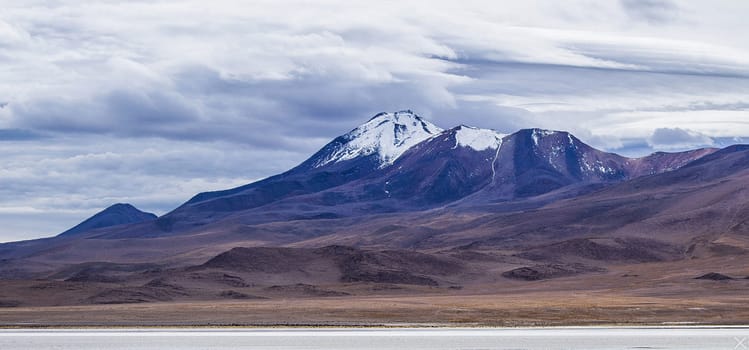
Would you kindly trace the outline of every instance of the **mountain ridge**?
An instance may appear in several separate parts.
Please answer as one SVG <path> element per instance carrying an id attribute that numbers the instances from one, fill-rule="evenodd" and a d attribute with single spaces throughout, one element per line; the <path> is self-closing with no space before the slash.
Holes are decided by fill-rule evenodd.
<path id="1" fill-rule="evenodd" d="M 672 153 L 658 152 L 641 158 L 629 158 L 595 149 L 567 132 L 535 128 L 521 129 L 511 134 L 464 125 L 443 129 L 427 121 L 409 109 L 390 113 L 379 113 L 349 132 L 335 138 L 303 162 L 283 173 L 231 189 L 199 193 L 178 207 L 149 224 L 136 226 L 132 234 L 139 236 L 172 235 L 195 230 L 239 213 L 252 224 L 306 218 L 337 218 L 381 212 L 415 211 L 441 207 L 452 203 L 467 206 L 511 201 L 545 195 L 553 201 L 595 189 L 597 184 L 603 185 L 673 170 L 717 150 L 708 148 Z M 127 229 L 116 237 L 128 237 Z M 562 191 L 567 187 L 581 190 Z"/>
<path id="2" fill-rule="evenodd" d="M 643 175 L 669 171 L 714 151 L 710 149 L 671 153 L 661 153 L 639 158 L 629 158 L 597 150 L 581 141 L 568 132 L 539 129 L 523 129 L 511 134 L 462 125 L 449 129 L 441 129 L 408 110 L 390 113 L 379 113 L 350 132 L 336 138 L 297 166 L 285 172 L 257 182 L 226 190 L 200 193 L 157 221 L 161 228 L 170 232 L 181 228 L 199 226 L 230 213 L 276 205 L 292 198 L 312 198 L 312 205 L 326 206 L 359 203 L 357 210 L 371 210 L 383 212 L 406 210 L 419 210 L 435 207 L 473 195 L 479 191 L 494 191 L 483 196 L 493 201 L 536 196 L 577 183 L 602 183 L 622 181 Z M 320 212 L 311 212 L 302 216 L 340 216 L 348 213 L 331 214 Z M 411 199 L 411 203 L 393 203 L 392 198 Z M 280 215 L 281 220 L 296 216 Z"/>

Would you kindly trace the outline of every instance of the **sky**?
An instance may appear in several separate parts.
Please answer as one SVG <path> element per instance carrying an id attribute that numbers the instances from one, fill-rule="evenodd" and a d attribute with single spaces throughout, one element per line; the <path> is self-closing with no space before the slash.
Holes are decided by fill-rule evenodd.
<path id="1" fill-rule="evenodd" d="M 172 1 L 168 0 L 120 1 L 4 0 L 0 16 L 0 242 L 56 235 L 115 202 L 126 202 L 161 216 L 199 192 L 234 187 L 290 169 L 337 136 L 347 132 L 379 112 L 410 109 L 444 129 L 463 124 L 509 132 L 532 127 L 569 131 L 596 148 L 635 157 L 650 153 L 749 142 L 749 2 L 740 0 L 686 1 L 657 0 L 391 1 Z"/>

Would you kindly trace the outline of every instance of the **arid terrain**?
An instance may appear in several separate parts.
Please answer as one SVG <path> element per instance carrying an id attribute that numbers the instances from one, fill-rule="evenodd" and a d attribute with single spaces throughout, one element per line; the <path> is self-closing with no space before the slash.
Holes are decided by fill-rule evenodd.
<path id="1" fill-rule="evenodd" d="M 749 319 L 749 297 L 745 292 L 749 285 L 747 259 L 741 259 L 610 266 L 608 271 L 575 276 L 533 281 L 510 279 L 497 275 L 482 282 L 458 287 L 373 283 L 332 283 L 323 285 L 283 284 L 268 287 L 240 283 L 223 275 L 225 286 L 218 288 L 195 281 L 188 285 L 180 276 L 146 287 L 123 287 L 111 282 L 86 283 L 82 282 L 4 281 L 2 293 L 3 308 L 0 317 L 1 326 L 225 326 L 310 325 L 373 326 L 377 325 L 472 326 L 525 326 L 622 324 L 637 325 L 746 324 Z M 708 273 L 705 264 L 723 266 L 722 271 L 735 279 L 721 280 L 717 278 L 695 279 Z M 24 305 L 14 304 L 14 300 L 25 300 Z"/>
<path id="2" fill-rule="evenodd" d="M 742 285 L 721 288 L 709 287 L 694 290 L 694 297 L 659 297 L 644 295 L 633 295 L 611 291 L 507 291 L 501 294 L 439 293 L 427 292 L 417 296 L 402 295 L 289 298 L 262 300 L 243 300 L 164 302 L 142 304 L 7 308 L 0 315 L 0 321 L 4 327 L 63 326 L 354 326 L 549 326 L 572 325 L 721 325 L 744 324 L 749 320 L 749 309 L 746 297 L 735 296 L 745 290 L 746 282 Z M 700 297 L 705 291 L 718 292 L 714 297 Z"/>

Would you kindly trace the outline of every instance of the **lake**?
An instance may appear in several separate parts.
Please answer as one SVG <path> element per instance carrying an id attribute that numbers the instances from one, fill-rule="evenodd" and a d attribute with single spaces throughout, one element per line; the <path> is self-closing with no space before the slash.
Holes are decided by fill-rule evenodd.
<path id="1" fill-rule="evenodd" d="M 509 350 L 532 349 L 546 350 L 559 349 L 656 349 L 749 350 L 749 328 L 737 327 L 722 328 L 712 327 L 670 328 L 582 328 L 357 328 L 231 329 L 180 328 L 138 329 L 22 329 L 0 330 L 0 349 L 6 350 L 25 349 L 43 350 L 48 349 L 103 349 L 112 350 L 129 349 L 357 349 L 461 349 L 472 350 L 505 349 Z"/>

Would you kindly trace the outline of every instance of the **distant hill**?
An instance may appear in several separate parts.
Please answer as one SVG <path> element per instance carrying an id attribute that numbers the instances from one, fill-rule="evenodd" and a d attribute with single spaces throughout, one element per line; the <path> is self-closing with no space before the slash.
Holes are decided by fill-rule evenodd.
<path id="1" fill-rule="evenodd" d="M 91 230 L 119 225 L 138 223 L 155 220 L 157 217 L 155 214 L 144 212 L 129 204 L 125 203 L 117 203 L 101 211 L 77 225 L 62 233 L 58 236 L 71 236 L 86 232 Z"/>

